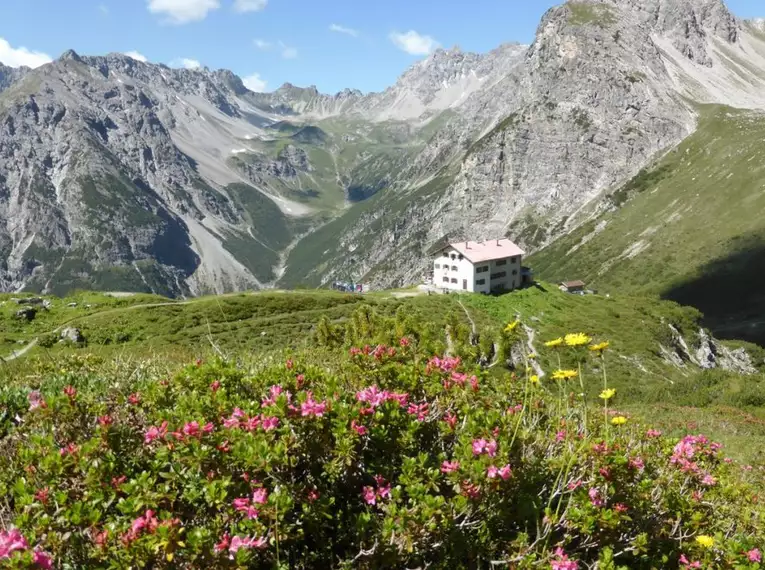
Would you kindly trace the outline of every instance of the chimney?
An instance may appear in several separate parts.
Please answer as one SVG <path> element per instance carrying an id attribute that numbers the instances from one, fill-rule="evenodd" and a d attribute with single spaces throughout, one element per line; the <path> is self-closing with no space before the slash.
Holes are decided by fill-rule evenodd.
<path id="1" fill-rule="evenodd" d="M 469 249 L 469 242 L 466 241 L 465 244 L 466 249 Z"/>
<path id="2" fill-rule="evenodd" d="M 498 238 L 496 241 L 496 245 L 498 246 L 500 245 L 500 241 Z"/>

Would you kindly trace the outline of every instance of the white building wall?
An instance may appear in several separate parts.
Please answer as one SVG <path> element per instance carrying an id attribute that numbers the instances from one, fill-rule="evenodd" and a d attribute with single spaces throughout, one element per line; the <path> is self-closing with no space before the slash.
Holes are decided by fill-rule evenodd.
<path id="1" fill-rule="evenodd" d="M 451 248 L 447 248 L 434 260 L 433 281 L 435 286 L 451 290 L 473 292 L 475 291 L 475 277 L 473 264 L 465 258 L 460 259 L 460 254 Z"/>
<path id="2" fill-rule="evenodd" d="M 497 291 L 508 291 L 520 288 L 522 281 L 522 256 L 509 257 L 504 259 L 494 260 L 473 264 L 465 258 L 461 259 L 458 251 L 448 248 L 433 260 L 433 282 L 436 287 L 457 291 L 462 291 L 482 293 L 491 293 Z"/>

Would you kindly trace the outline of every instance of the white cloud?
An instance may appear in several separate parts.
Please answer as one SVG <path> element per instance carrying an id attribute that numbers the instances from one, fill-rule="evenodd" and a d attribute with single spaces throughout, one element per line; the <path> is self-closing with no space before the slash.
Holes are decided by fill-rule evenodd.
<path id="1" fill-rule="evenodd" d="M 296 48 L 292 47 L 284 47 L 282 51 L 282 57 L 285 59 L 294 59 L 298 57 L 298 51 Z"/>
<path id="2" fill-rule="evenodd" d="M 178 58 L 170 62 L 171 67 L 190 69 L 198 69 L 202 67 L 201 63 L 197 60 L 188 58 Z"/>
<path id="3" fill-rule="evenodd" d="M 146 63 L 147 61 L 148 63 L 148 58 L 139 52 L 138 52 L 134 50 L 132 51 L 124 52 L 124 56 L 125 55 L 137 61 Z"/>
<path id="4" fill-rule="evenodd" d="M 152 13 L 166 15 L 170 23 L 179 24 L 185 24 L 191 22 L 204 20 L 210 12 L 220 8 L 220 0 L 147 0 L 148 10 Z"/>
<path id="5" fill-rule="evenodd" d="M 428 55 L 437 49 L 440 45 L 438 41 L 431 37 L 426 35 L 421 35 L 413 30 L 403 33 L 393 31 L 389 37 L 394 44 L 400 49 L 412 55 Z"/>
<path id="6" fill-rule="evenodd" d="M 357 30 L 333 23 L 329 27 L 330 31 L 348 35 L 354 37 L 358 37 L 359 33 Z"/>
<path id="7" fill-rule="evenodd" d="M 256 92 L 264 92 L 268 83 L 257 73 L 254 73 L 246 77 L 242 78 L 243 84 L 250 90 Z"/>
<path id="8" fill-rule="evenodd" d="M 270 42 L 262 39 L 256 39 L 254 40 L 254 44 L 258 49 L 265 50 L 269 50 L 274 45 Z"/>
<path id="9" fill-rule="evenodd" d="M 267 6 L 268 0 L 235 0 L 234 5 L 234 10 L 241 13 L 250 12 L 255 12 L 263 10 Z"/>
<path id="10" fill-rule="evenodd" d="M 42 52 L 32 51 L 24 47 L 14 48 L 4 39 L 0 37 L 0 63 L 10 67 L 16 67 L 25 66 L 35 68 L 52 61 L 50 56 Z"/>

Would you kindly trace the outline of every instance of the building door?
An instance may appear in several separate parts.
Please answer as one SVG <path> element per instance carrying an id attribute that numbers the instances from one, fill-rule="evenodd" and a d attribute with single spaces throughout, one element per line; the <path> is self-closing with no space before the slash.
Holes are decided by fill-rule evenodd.
<path id="1" fill-rule="evenodd" d="M 468 283 L 466 279 L 463 279 L 463 290 L 467 290 L 467 285 Z"/>

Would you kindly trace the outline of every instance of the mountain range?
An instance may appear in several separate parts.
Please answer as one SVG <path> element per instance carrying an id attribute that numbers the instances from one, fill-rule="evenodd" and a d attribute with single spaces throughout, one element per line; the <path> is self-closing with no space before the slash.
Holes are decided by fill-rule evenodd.
<path id="1" fill-rule="evenodd" d="M 604 217 L 630 211 L 638 193 L 629 189 L 634 176 L 644 180 L 661 161 L 701 131 L 711 105 L 728 105 L 756 116 L 765 106 L 765 22 L 737 20 L 720 0 L 572 0 L 545 13 L 531 45 L 505 44 L 484 55 L 441 49 L 408 70 L 385 92 L 364 94 L 350 88 L 332 96 L 287 84 L 270 93 L 251 93 L 237 76 L 226 70 L 180 69 L 140 62 L 119 53 L 87 58 L 69 50 L 54 62 L 35 69 L 0 67 L 0 290 L 64 293 L 77 288 L 144 291 L 179 296 L 278 286 L 317 286 L 336 279 L 363 280 L 382 287 L 418 281 L 427 265 L 427 250 L 438 241 L 509 236 L 538 258 L 541 272 L 554 276 L 590 270 L 577 265 L 576 243 L 597 239 Z M 660 264 L 650 248 L 638 245 L 627 255 L 612 257 L 609 271 L 641 256 Z"/>

